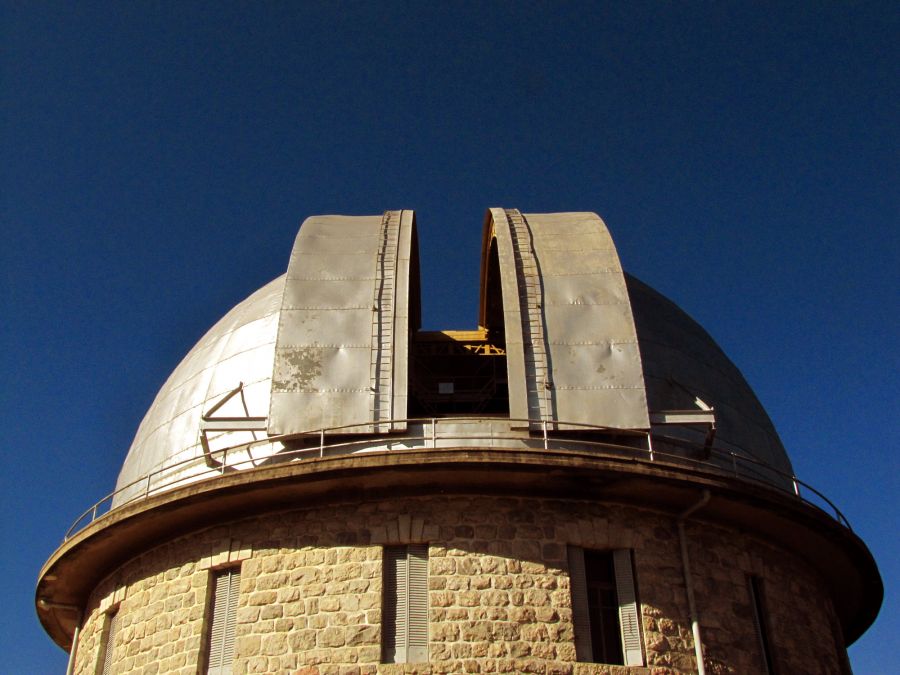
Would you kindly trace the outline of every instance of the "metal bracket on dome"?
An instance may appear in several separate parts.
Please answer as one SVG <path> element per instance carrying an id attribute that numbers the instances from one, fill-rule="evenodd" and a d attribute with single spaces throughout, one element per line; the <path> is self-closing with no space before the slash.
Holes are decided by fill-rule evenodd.
<path id="1" fill-rule="evenodd" d="M 671 410 L 650 412 L 649 416 L 651 425 L 658 425 L 707 426 L 707 433 L 704 444 L 704 450 L 707 456 L 710 455 L 715 437 L 716 427 L 715 410 L 700 399 L 696 398 L 698 409 L 686 410 Z"/>
<path id="2" fill-rule="evenodd" d="M 221 432 L 244 431 L 254 432 L 267 430 L 267 416 L 260 417 L 250 416 L 243 390 L 244 385 L 241 381 L 237 387 L 226 395 L 201 416 L 200 427 L 200 442 L 203 450 L 205 463 L 211 468 L 222 469 L 224 464 L 213 458 L 208 439 L 207 432 Z M 246 416 L 213 417 L 213 415 L 231 399 L 240 393 L 242 403 Z"/>

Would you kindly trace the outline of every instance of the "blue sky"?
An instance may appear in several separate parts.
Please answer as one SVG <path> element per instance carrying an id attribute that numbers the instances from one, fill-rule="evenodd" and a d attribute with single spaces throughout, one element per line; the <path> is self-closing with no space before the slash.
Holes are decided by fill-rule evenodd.
<path id="1" fill-rule="evenodd" d="M 740 367 L 772 416 L 800 476 L 838 504 L 877 557 L 887 589 L 881 617 L 850 652 L 856 674 L 884 673 L 900 630 L 897 527 L 898 297 L 900 122 L 900 3 L 389 3 L 0 2 L 0 7 L 0 304 L 0 426 L 3 430 L 2 535 L 7 583 L 0 636 L 9 673 L 63 672 L 66 656 L 43 635 L 32 607 L 36 574 L 75 516 L 110 489 L 139 422 L 164 380 L 196 340 L 230 307 L 285 269 L 298 224 L 313 213 L 370 214 L 401 207 L 417 210 L 422 260 L 424 324 L 430 328 L 467 328 L 476 324 L 480 226 L 487 206 L 517 207 L 526 212 L 592 210 L 607 220 L 627 269 L 673 299 L 705 326 Z"/>

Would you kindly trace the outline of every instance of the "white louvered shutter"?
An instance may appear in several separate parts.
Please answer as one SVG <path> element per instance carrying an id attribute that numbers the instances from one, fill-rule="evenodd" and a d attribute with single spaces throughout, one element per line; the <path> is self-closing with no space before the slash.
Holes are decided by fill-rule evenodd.
<path id="1" fill-rule="evenodd" d="M 383 549 L 383 599 L 382 620 L 383 660 L 388 663 L 401 663 L 405 661 L 406 653 L 406 611 L 405 604 L 407 595 L 406 590 L 406 547 L 390 546 Z"/>
<path id="2" fill-rule="evenodd" d="M 632 566 L 631 550 L 627 549 L 620 549 L 613 551 L 616 587 L 619 609 L 619 618 L 622 641 L 622 649 L 625 665 L 643 665 L 643 658 L 641 641 L 640 620 L 637 605 Z"/>
<path id="3" fill-rule="evenodd" d="M 753 612 L 754 626 L 757 637 L 763 668 L 765 675 L 772 673 L 772 660 L 765 627 L 763 615 L 763 608 L 761 595 L 760 582 L 758 578 L 751 576 L 747 578 Z"/>
<path id="4" fill-rule="evenodd" d="M 239 594 L 240 580 L 240 570 L 231 568 L 216 575 L 212 613 L 209 637 L 209 656 L 208 675 L 231 675 L 232 669 L 235 634 L 236 614 Z"/>
<path id="5" fill-rule="evenodd" d="M 119 619 L 118 610 L 108 615 L 107 636 L 102 658 L 103 658 L 101 671 L 102 675 L 110 675 L 113 673 L 112 666 L 114 651 L 115 641 L 119 623 Z"/>
<path id="6" fill-rule="evenodd" d="M 568 545 L 568 560 L 575 640 L 576 658 L 578 662 L 593 662 L 593 655 L 589 607 L 583 548 L 576 546 Z"/>
<path id="7" fill-rule="evenodd" d="M 419 663 L 428 661 L 428 583 L 427 579 L 428 557 L 427 544 L 409 545 L 407 562 L 408 578 L 408 592 L 407 609 L 408 613 L 407 630 L 408 640 L 407 663 Z"/>
<path id="8" fill-rule="evenodd" d="M 383 617 L 383 660 L 389 663 L 405 663 L 424 662 L 428 660 L 427 650 L 428 636 L 427 545 L 417 545 L 384 547 L 384 572 L 383 576 L 384 590 Z"/>

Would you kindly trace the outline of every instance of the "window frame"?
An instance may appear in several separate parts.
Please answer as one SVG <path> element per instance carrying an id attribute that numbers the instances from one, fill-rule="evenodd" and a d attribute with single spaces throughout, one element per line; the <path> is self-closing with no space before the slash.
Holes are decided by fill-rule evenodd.
<path id="1" fill-rule="evenodd" d="M 427 663 L 429 659 L 428 650 L 429 626 L 428 571 L 429 553 L 428 544 L 384 545 L 382 560 L 382 604 L 381 641 L 382 663 Z"/>
<path id="2" fill-rule="evenodd" d="M 241 565 L 229 565 L 210 570 L 208 586 L 208 598 L 206 606 L 201 674 L 209 675 L 231 675 L 233 668 L 237 608 L 240 596 Z M 221 631 L 221 640 L 216 636 L 216 631 Z M 218 596 L 222 590 L 226 593 L 224 597 Z"/>
<path id="3" fill-rule="evenodd" d="M 632 549 L 587 549 L 570 544 L 567 548 L 576 653 L 576 660 L 580 662 L 602 663 L 603 654 L 595 654 L 598 650 L 593 641 L 588 587 L 599 585 L 589 581 L 585 563 L 585 554 L 607 557 L 612 568 L 615 594 L 618 607 L 618 632 L 621 643 L 621 662 L 608 665 L 644 666 L 644 654 L 640 615 L 640 603 L 638 598 L 633 553 Z"/>
<path id="4" fill-rule="evenodd" d="M 757 637 L 763 675 L 777 675 L 777 670 L 766 603 L 764 585 L 762 578 L 751 574 L 747 576 L 747 584 L 753 617 L 754 627 Z"/>
<path id="5" fill-rule="evenodd" d="M 111 668 L 113 662 L 116 635 L 119 629 L 119 614 L 120 604 L 116 603 L 106 610 L 103 614 L 103 622 L 100 641 L 95 668 L 95 675 L 109 675 L 113 672 Z"/>

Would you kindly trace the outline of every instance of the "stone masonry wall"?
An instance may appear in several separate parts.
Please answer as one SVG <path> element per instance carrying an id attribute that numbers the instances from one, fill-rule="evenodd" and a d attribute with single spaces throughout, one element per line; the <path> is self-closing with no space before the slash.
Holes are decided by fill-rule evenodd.
<path id="1" fill-rule="evenodd" d="M 78 649 L 76 673 L 94 675 L 100 653 L 105 613 L 118 607 L 119 625 L 112 654 L 115 673 L 198 673 L 205 636 L 212 572 L 227 565 L 241 565 L 234 673 L 397 673 L 402 672 L 629 673 L 676 674 L 696 671 L 675 522 L 671 515 L 629 507 L 576 501 L 476 496 L 439 496 L 305 508 L 222 525 L 182 537 L 133 559 L 101 584 L 92 596 Z M 745 675 L 762 671 L 746 575 L 753 574 L 762 580 L 777 664 L 781 673 L 840 673 L 839 649 L 834 640 L 831 603 L 809 570 L 792 556 L 745 535 L 691 521 L 686 528 L 709 672 Z M 576 663 L 566 544 L 600 549 L 633 548 L 646 668 Z M 381 557 L 384 544 L 429 542 L 429 664 L 381 664 Z"/>

